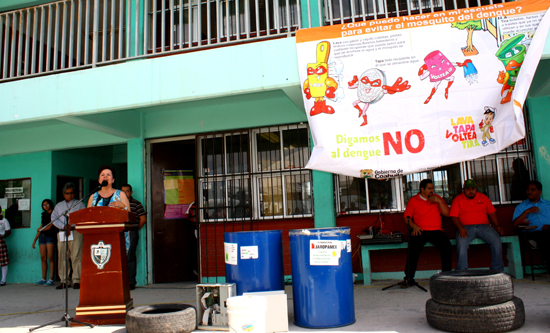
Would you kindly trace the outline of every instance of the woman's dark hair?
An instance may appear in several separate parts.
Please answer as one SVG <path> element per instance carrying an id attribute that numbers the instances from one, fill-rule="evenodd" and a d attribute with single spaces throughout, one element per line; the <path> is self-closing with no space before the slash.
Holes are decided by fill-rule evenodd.
<path id="1" fill-rule="evenodd" d="M 101 167 L 100 167 L 98 171 L 98 178 L 101 175 L 102 171 L 106 170 L 107 169 L 111 171 L 114 179 L 115 177 L 115 171 L 111 166 L 105 165 Z"/>
<path id="2" fill-rule="evenodd" d="M 52 210 L 53 210 L 55 206 L 54 205 L 53 201 L 49 199 L 44 199 L 42 202 L 42 207 L 44 203 L 48 203 L 48 204 Z"/>

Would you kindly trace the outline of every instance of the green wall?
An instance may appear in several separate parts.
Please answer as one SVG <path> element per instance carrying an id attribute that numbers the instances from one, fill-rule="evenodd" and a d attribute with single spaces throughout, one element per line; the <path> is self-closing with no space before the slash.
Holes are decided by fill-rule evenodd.
<path id="1" fill-rule="evenodd" d="M 533 154 L 535 158 L 536 171 L 538 180 L 543 184 L 543 198 L 550 200 L 550 131 L 548 131 L 548 125 L 550 122 L 550 97 L 548 96 L 543 97 L 531 98 L 527 100 L 527 104 L 529 112 L 530 123 L 532 135 L 533 149 Z"/>
<path id="2" fill-rule="evenodd" d="M 41 278 L 41 265 L 40 254 L 38 244 L 34 250 L 31 246 L 38 229 L 40 227 L 42 210 L 41 205 L 43 199 L 51 198 L 53 194 L 52 186 L 53 182 L 52 159 L 52 152 L 42 152 L 40 153 L 26 154 L 0 157 L 0 178 L 4 180 L 18 178 L 31 178 L 31 223 L 30 228 L 21 228 L 12 230 L 11 236 L 6 239 L 10 261 L 8 273 L 7 283 L 29 283 L 37 281 Z"/>

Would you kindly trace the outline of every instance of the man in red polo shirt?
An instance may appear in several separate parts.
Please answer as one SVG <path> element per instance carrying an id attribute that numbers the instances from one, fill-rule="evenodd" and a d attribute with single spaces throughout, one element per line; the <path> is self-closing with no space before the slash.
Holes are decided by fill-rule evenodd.
<path id="1" fill-rule="evenodd" d="M 456 270 L 466 270 L 468 267 L 468 258 L 467 253 L 470 242 L 475 238 L 479 238 L 489 245 L 491 250 L 491 269 L 495 270 L 504 271 L 504 266 L 502 256 L 502 244 L 499 234 L 502 235 L 503 231 L 499 224 L 494 206 L 488 197 L 482 193 L 478 193 L 475 181 L 471 179 L 464 181 L 463 193 L 457 196 L 453 201 L 451 206 L 450 215 L 453 222 L 457 228 L 456 236 L 458 257 Z M 489 223 L 488 215 L 496 229 L 496 231 Z"/>
<path id="2" fill-rule="evenodd" d="M 442 198 L 438 195 L 434 193 L 434 186 L 431 179 L 423 179 L 420 184 L 420 192 L 409 200 L 404 214 L 406 223 L 409 223 L 412 230 L 409 242 L 409 252 L 410 258 L 407 258 L 407 265 L 405 269 L 405 278 L 402 287 L 407 287 L 415 283 L 414 278 L 420 253 L 427 242 L 431 243 L 439 250 L 442 264 L 442 271 L 448 271 L 452 270 L 452 250 L 450 241 L 443 231 L 442 226 L 441 215 L 449 216 L 449 208 Z"/>

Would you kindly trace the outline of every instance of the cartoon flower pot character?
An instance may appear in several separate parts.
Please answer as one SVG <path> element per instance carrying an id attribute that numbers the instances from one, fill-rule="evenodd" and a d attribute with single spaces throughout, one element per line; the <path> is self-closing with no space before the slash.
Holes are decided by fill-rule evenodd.
<path id="1" fill-rule="evenodd" d="M 455 65 L 442 53 L 440 51 L 436 50 L 427 55 L 424 60 L 425 64 L 420 67 L 418 74 L 421 80 L 423 80 L 429 76 L 430 78 L 430 82 L 434 82 L 434 86 L 432 89 L 431 93 L 424 103 L 427 104 L 435 93 L 442 81 L 447 81 L 447 86 L 445 89 L 445 98 L 448 99 L 449 89 L 454 82 Z M 457 62 L 456 65 L 462 67 L 466 66 L 467 70 L 464 71 L 465 77 L 470 84 L 477 80 L 477 71 L 470 60 L 468 58 L 464 63 Z"/>
<path id="2" fill-rule="evenodd" d="M 314 105 L 310 111 L 310 116 L 314 116 L 321 113 L 332 114 L 336 111 L 330 106 L 326 105 L 325 96 L 329 98 L 334 98 L 336 89 L 338 88 L 338 83 L 333 78 L 329 77 L 329 69 L 328 62 L 330 51 L 330 43 L 326 41 L 318 43 L 317 48 L 317 63 L 311 63 L 307 65 L 308 80 L 307 78 L 304 82 L 303 89 L 307 99 L 313 97 L 315 98 Z"/>
<path id="3" fill-rule="evenodd" d="M 483 133 L 482 138 L 482 144 L 484 147 L 488 145 L 488 141 L 492 144 L 496 143 L 495 139 L 491 137 L 490 133 L 493 133 L 494 131 L 492 124 L 497 109 L 489 106 L 485 106 L 484 119 L 479 123 L 479 127 L 482 133 Z"/>
<path id="4" fill-rule="evenodd" d="M 372 68 L 366 71 L 362 74 L 360 80 L 357 76 L 353 76 L 353 80 L 348 82 L 348 89 L 357 89 L 358 100 L 357 100 L 352 104 L 359 112 L 359 117 L 363 117 L 363 123 L 359 126 L 363 126 L 367 125 L 367 111 L 370 105 L 375 103 L 382 99 L 385 94 L 395 94 L 395 93 L 410 89 L 411 85 L 408 85 L 408 81 L 403 81 L 400 76 L 392 86 L 387 86 L 385 74 L 380 69 Z M 359 105 L 360 103 L 364 103 L 364 107 L 362 109 Z"/>
<path id="5" fill-rule="evenodd" d="M 497 58 L 503 63 L 506 71 L 500 71 L 497 80 L 498 83 L 503 84 L 501 95 L 507 90 L 506 96 L 501 100 L 500 104 L 504 104 L 510 102 L 512 93 L 515 87 L 517 77 L 524 59 L 526 52 L 526 47 L 519 43 L 524 39 L 524 34 L 520 34 L 507 40 L 502 43 L 496 54 Z"/>

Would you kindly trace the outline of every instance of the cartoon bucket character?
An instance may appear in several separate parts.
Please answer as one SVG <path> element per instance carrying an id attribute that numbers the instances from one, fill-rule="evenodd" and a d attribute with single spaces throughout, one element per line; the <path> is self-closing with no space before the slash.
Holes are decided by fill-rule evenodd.
<path id="1" fill-rule="evenodd" d="M 427 104 L 438 89 L 438 87 L 443 80 L 447 81 L 447 86 L 445 89 L 445 98 L 448 99 L 449 89 L 454 82 L 454 78 L 453 74 L 455 71 L 455 65 L 443 54 L 437 50 L 428 54 L 424 59 L 425 64 L 420 67 L 418 74 L 421 80 L 423 80 L 429 76 L 430 78 L 430 82 L 434 82 L 434 86 L 432 89 L 431 93 L 424 103 Z M 470 84 L 474 81 L 477 76 L 477 71 L 470 60 L 468 59 L 463 63 L 457 62 L 456 66 L 462 67 L 465 66 L 469 69 L 464 71 L 465 77 Z"/>
<path id="2" fill-rule="evenodd" d="M 348 89 L 357 89 L 358 100 L 357 100 L 351 104 L 359 111 L 359 117 L 363 117 L 363 123 L 359 126 L 363 126 L 367 125 L 367 112 L 369 105 L 377 102 L 383 98 L 385 94 L 395 94 L 395 93 L 410 89 L 411 85 L 408 85 L 408 81 L 403 82 L 400 76 L 392 86 L 387 86 L 385 74 L 380 69 L 372 68 L 365 71 L 361 76 L 360 81 L 357 76 L 354 76 L 352 81 L 348 82 Z M 363 108 L 359 107 L 360 102 L 365 104 Z"/>
<path id="3" fill-rule="evenodd" d="M 484 147 L 488 145 L 488 141 L 492 144 L 496 143 L 495 139 L 491 137 L 490 133 L 493 133 L 494 131 L 492 124 L 497 109 L 489 106 L 485 106 L 484 119 L 480 122 L 479 126 L 482 133 L 483 133 L 482 138 L 482 144 Z"/>
<path id="4" fill-rule="evenodd" d="M 506 71 L 500 71 L 497 80 L 498 83 L 503 84 L 501 95 L 507 90 L 506 96 L 501 100 L 500 104 L 504 104 L 510 102 L 512 93 L 515 87 L 517 77 L 524 59 L 526 52 L 526 47 L 519 43 L 524 39 L 524 34 L 521 34 L 504 41 L 501 45 L 496 54 L 497 58 L 503 63 Z"/>
<path id="5" fill-rule="evenodd" d="M 327 62 L 329 58 L 330 48 L 330 43 L 326 41 L 318 43 L 317 48 L 317 63 L 312 63 L 307 65 L 308 79 L 306 79 L 303 86 L 303 90 L 307 99 L 314 97 L 315 99 L 314 105 L 310 111 L 310 116 L 314 116 L 321 113 L 332 114 L 336 111 L 330 106 L 326 105 L 325 96 L 329 98 L 334 98 L 336 89 L 338 88 L 338 83 L 332 78 L 328 76 L 329 68 Z"/>

